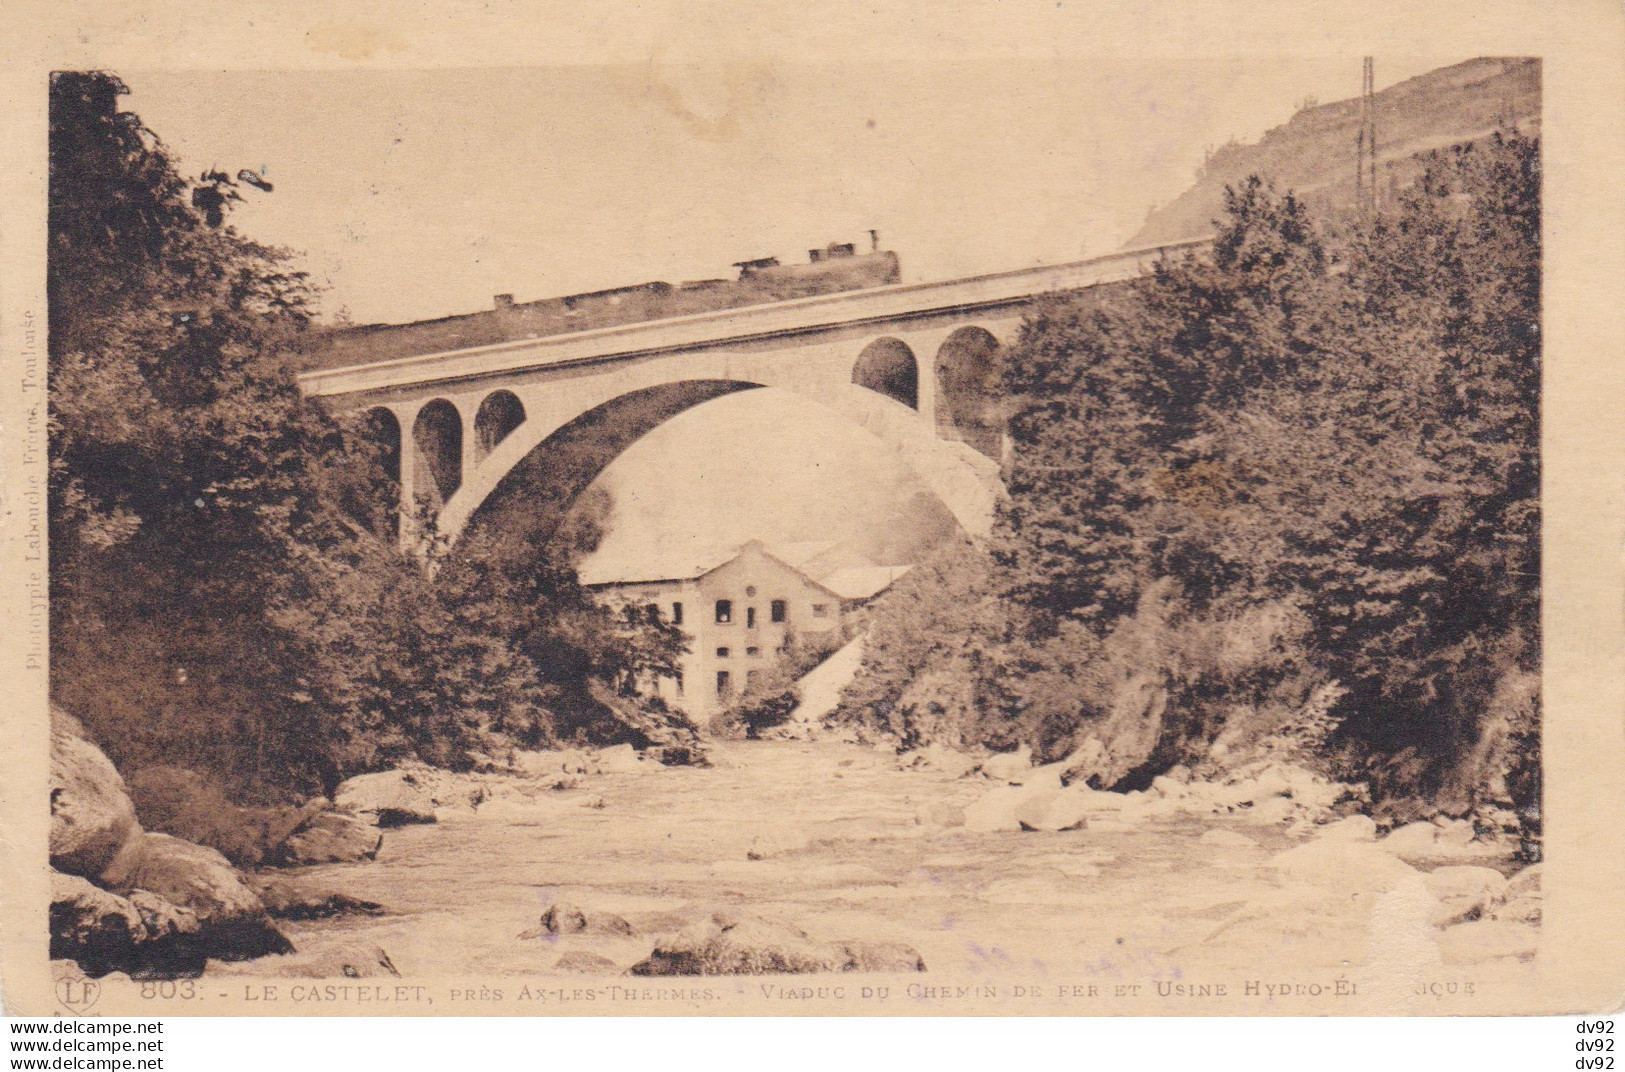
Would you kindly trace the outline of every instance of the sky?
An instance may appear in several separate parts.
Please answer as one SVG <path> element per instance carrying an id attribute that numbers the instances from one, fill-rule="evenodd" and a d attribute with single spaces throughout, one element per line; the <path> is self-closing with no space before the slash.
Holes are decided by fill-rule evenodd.
<path id="1" fill-rule="evenodd" d="M 732 275 L 732 262 L 768 255 L 797 260 L 831 240 L 866 243 L 869 228 L 902 258 L 904 281 L 927 281 L 1073 260 L 1114 251 L 1137 229 L 1149 209 L 1186 189 L 1207 150 L 1232 138 L 1251 140 L 1284 121 L 1307 96 L 1326 101 L 1358 95 L 1360 58 L 1158 62 L 1026 56 L 1021 58 L 802 65 L 735 60 L 725 65 L 272 72 L 120 72 L 134 92 L 126 101 L 171 148 L 185 171 L 257 169 L 276 186 L 272 195 L 250 194 L 232 218 L 245 234 L 299 251 L 325 292 L 324 313 L 364 322 L 399 322 L 487 308 L 497 292 L 526 300 L 659 279 L 672 282 Z M 1462 58 L 1380 59 L 1378 88 Z"/>
<path id="2" fill-rule="evenodd" d="M 900 257 L 904 282 L 938 280 L 1080 259 L 1120 249 L 1152 209 L 1188 188 L 1207 150 L 1233 139 L 1250 141 L 1287 120 L 1306 97 L 1326 102 L 1359 94 L 1360 57 L 1145 62 L 1029 54 L 985 59 L 762 63 L 737 50 L 717 65 L 558 66 L 533 68 L 267 72 L 120 71 L 133 91 L 125 104 L 165 141 L 185 173 L 253 167 L 276 187 L 269 195 L 247 190 L 231 221 L 248 236 L 295 250 L 323 290 L 322 316 L 361 323 L 400 322 L 485 309 L 500 292 L 522 301 L 648 281 L 732 277 L 732 262 L 774 255 L 790 263 L 833 240 L 867 245 L 869 228 Z M 942 510 L 919 504 L 923 486 L 870 434 L 775 390 L 733 394 L 680 415 L 629 449 L 599 479 L 616 503 L 600 555 L 607 562 L 746 541 L 848 538 L 882 553 L 942 524 Z M 1468 56 L 1377 59 L 1378 89 Z"/>

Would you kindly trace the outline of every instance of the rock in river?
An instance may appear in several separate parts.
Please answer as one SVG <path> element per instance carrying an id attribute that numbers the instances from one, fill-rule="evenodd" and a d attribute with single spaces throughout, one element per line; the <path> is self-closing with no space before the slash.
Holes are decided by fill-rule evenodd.
<path id="1" fill-rule="evenodd" d="M 295 866 L 357 861 L 376 858 L 384 837 L 377 828 L 353 816 L 337 812 L 322 812 L 311 817 L 273 851 L 271 863 Z"/>
<path id="2" fill-rule="evenodd" d="M 842 943 L 817 941 L 792 922 L 721 911 L 661 940 L 648 958 L 632 967 L 631 974 L 646 976 L 683 975 L 724 975 L 871 971 L 926 970 L 918 952 L 900 943 Z"/>

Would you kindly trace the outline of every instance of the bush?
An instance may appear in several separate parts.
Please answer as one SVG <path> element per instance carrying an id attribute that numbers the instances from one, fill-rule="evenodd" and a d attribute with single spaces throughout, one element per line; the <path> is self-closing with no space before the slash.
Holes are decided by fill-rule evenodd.
<path id="1" fill-rule="evenodd" d="M 238 866 L 250 868 L 260 866 L 313 813 L 310 808 L 276 807 L 241 807 L 233 803 L 220 787 L 191 770 L 170 766 L 152 766 L 139 770 L 126 782 L 143 827 L 216 849 Z"/>

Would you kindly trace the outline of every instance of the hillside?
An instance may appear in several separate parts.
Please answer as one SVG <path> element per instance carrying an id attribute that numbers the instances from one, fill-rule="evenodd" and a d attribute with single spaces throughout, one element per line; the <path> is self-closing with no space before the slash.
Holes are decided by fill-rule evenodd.
<path id="1" fill-rule="evenodd" d="M 1193 187 L 1168 204 L 1153 210 L 1126 248 L 1156 245 L 1212 233 L 1212 221 L 1221 214 L 1224 189 L 1255 173 L 1273 181 L 1279 189 L 1292 189 L 1317 209 L 1335 217 L 1351 210 L 1355 200 L 1356 145 L 1360 122 L 1360 100 L 1356 98 L 1305 108 L 1255 143 L 1230 143 L 1210 154 Z M 1541 114 L 1541 65 L 1538 59 L 1480 58 L 1424 74 L 1388 88 L 1375 95 L 1380 190 L 1385 198 L 1412 181 L 1419 170 L 1417 154 L 1482 137 L 1498 129 L 1515 127 L 1526 134 L 1538 133 Z"/>

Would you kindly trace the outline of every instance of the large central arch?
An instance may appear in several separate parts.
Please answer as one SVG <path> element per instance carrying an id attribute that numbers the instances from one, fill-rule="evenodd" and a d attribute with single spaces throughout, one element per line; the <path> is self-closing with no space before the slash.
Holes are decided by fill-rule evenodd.
<path id="1" fill-rule="evenodd" d="M 562 523 L 572 503 L 627 448 L 660 425 L 687 410 L 724 396 L 772 385 L 744 379 L 707 378 L 672 381 L 626 391 L 549 428 L 548 421 L 533 415 L 511 430 L 477 465 L 436 517 L 437 534 L 455 542 L 471 529 L 523 533 L 527 542 L 547 542 Z M 968 534 L 984 535 L 990 526 L 994 502 L 1002 489 L 997 466 L 964 444 L 939 440 L 908 405 L 865 387 L 848 384 L 808 400 L 831 410 L 831 419 L 852 421 L 892 449 L 925 483 Z"/>
<path id="2" fill-rule="evenodd" d="M 757 383 L 723 380 L 693 380 L 675 382 L 632 391 L 586 411 L 542 439 L 502 476 L 482 501 L 472 507 L 466 521 L 450 537 L 493 527 L 506 532 L 523 532 L 532 543 L 546 543 L 563 521 L 573 503 L 620 454 L 659 425 L 692 408 L 724 396 L 762 387 Z"/>

